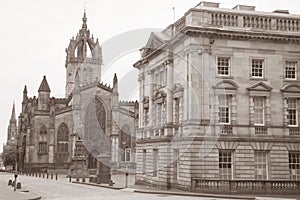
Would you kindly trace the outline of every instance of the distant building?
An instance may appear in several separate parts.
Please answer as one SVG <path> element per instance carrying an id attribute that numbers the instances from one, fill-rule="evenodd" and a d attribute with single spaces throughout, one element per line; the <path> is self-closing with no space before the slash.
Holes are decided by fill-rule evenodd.
<path id="1" fill-rule="evenodd" d="M 300 22 L 299 15 L 291 15 L 288 11 L 278 10 L 272 13 L 255 11 L 255 7 L 239 5 L 231 9 L 220 9 L 218 3 L 203 2 L 186 12 L 184 16 L 161 32 L 151 34 L 147 44 L 141 51 L 141 59 L 133 65 L 139 70 L 140 98 L 139 117 L 139 128 L 137 134 L 137 182 L 170 188 L 171 187 L 199 191 L 211 190 L 216 192 L 229 187 L 230 182 L 223 182 L 218 180 L 253 180 L 257 182 L 237 183 L 234 187 L 251 191 L 264 189 L 264 181 L 287 180 L 300 180 L 300 136 L 299 119 L 300 97 Z M 285 190 L 282 182 L 270 183 L 272 188 Z M 290 191 L 294 191 L 292 182 L 285 182 Z"/>
<path id="2" fill-rule="evenodd" d="M 102 55 L 102 51 L 98 39 L 96 41 L 87 28 L 87 23 L 86 12 L 84 14 L 82 27 L 76 37 L 71 38 L 70 43 L 66 51 L 66 94 L 65 98 L 59 98 L 51 97 L 51 90 L 45 75 L 38 90 L 38 97 L 28 97 L 27 92 L 27 87 L 25 86 L 23 94 L 22 111 L 19 117 L 19 168 L 24 171 L 29 170 L 33 171 L 48 170 L 64 170 L 75 176 L 80 176 L 97 175 L 97 171 L 100 167 L 99 159 L 104 156 L 110 158 L 107 164 L 115 168 L 130 167 L 135 167 L 134 153 L 135 149 L 135 119 L 137 118 L 138 106 L 138 102 L 119 102 L 118 85 L 118 81 L 117 76 L 112 74 L 113 82 L 113 87 L 108 86 L 100 82 L 101 77 Z"/>
<path id="3" fill-rule="evenodd" d="M 9 158 L 9 161 L 6 162 L 11 164 L 9 165 L 11 166 L 6 166 L 9 168 L 14 168 L 17 158 L 17 152 L 16 154 L 17 146 L 17 141 L 18 129 L 15 111 L 15 104 L 13 104 L 12 112 L 7 131 L 7 140 L 5 144 L 3 146 L 3 152 L 2 157 L 3 155 L 2 162 L 3 160 L 2 164 L 4 164 L 6 156 L 7 157 Z"/>

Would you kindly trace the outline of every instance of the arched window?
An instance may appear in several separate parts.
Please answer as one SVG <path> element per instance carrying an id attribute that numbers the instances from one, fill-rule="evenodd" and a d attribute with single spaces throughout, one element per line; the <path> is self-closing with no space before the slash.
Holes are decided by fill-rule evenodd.
<path id="1" fill-rule="evenodd" d="M 59 126 L 57 136 L 57 162 L 60 163 L 67 163 L 68 159 L 69 152 L 68 154 L 69 129 L 65 123 L 63 123 Z"/>
<path id="2" fill-rule="evenodd" d="M 43 125 L 42 127 L 41 125 L 39 137 L 38 152 L 40 154 L 46 154 L 48 151 L 47 138 L 48 140 L 47 135 L 47 129 L 45 125 Z"/>

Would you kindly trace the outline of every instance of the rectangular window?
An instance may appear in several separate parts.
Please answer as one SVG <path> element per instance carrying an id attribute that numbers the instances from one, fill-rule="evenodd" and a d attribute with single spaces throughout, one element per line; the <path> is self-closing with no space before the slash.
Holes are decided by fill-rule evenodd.
<path id="1" fill-rule="evenodd" d="M 129 148 L 125 148 L 125 157 L 124 161 L 127 162 L 131 162 L 131 149 Z"/>
<path id="2" fill-rule="evenodd" d="M 228 57 L 218 57 L 217 60 L 217 67 L 218 75 L 221 76 L 229 76 L 230 74 L 230 58 Z"/>
<path id="3" fill-rule="evenodd" d="M 267 152 L 265 151 L 256 151 L 254 152 L 255 166 L 255 179 L 258 180 L 268 180 L 268 165 Z"/>
<path id="4" fill-rule="evenodd" d="M 257 125 L 264 125 L 265 105 L 264 100 L 266 99 L 263 97 L 253 97 L 254 105 L 254 124 Z"/>
<path id="5" fill-rule="evenodd" d="M 254 78 L 263 78 L 264 76 L 264 60 L 262 59 L 252 59 L 252 63 L 251 76 Z"/>
<path id="6" fill-rule="evenodd" d="M 178 180 L 179 174 L 179 149 L 174 149 L 173 156 L 174 159 L 173 164 L 173 178 L 174 180 Z"/>
<path id="7" fill-rule="evenodd" d="M 39 150 L 38 148 L 39 153 L 47 153 L 47 142 L 39 142 Z"/>
<path id="8" fill-rule="evenodd" d="M 149 108 L 144 108 L 144 126 L 148 126 L 149 122 Z"/>
<path id="9" fill-rule="evenodd" d="M 157 177 L 158 175 L 158 149 L 154 149 L 153 152 L 153 177 Z"/>
<path id="10" fill-rule="evenodd" d="M 230 95 L 220 95 L 218 96 L 219 106 L 219 123 L 226 124 L 230 124 L 230 116 L 231 108 L 230 110 L 231 102 L 230 104 L 231 99 Z"/>
<path id="11" fill-rule="evenodd" d="M 288 125 L 291 126 L 298 126 L 298 116 L 297 103 L 297 99 L 295 98 L 290 98 L 287 100 L 288 106 L 287 110 L 288 116 L 287 114 L 288 121 Z"/>
<path id="12" fill-rule="evenodd" d="M 175 98 L 173 101 L 173 118 L 174 124 L 179 124 L 179 98 Z"/>
<path id="13" fill-rule="evenodd" d="M 290 152 L 289 155 L 289 163 L 290 175 L 290 179 L 293 180 L 300 180 L 300 152 Z"/>
<path id="14" fill-rule="evenodd" d="M 146 152 L 147 154 L 146 149 L 144 149 L 143 152 L 143 172 L 141 173 L 146 174 Z"/>
<path id="15" fill-rule="evenodd" d="M 219 150 L 219 175 L 221 180 L 232 180 L 233 176 L 233 168 L 232 155 L 232 151 L 228 150 Z"/>
<path id="16" fill-rule="evenodd" d="M 290 80 L 297 80 L 297 62 L 295 61 L 286 61 L 285 64 L 285 79 Z"/>

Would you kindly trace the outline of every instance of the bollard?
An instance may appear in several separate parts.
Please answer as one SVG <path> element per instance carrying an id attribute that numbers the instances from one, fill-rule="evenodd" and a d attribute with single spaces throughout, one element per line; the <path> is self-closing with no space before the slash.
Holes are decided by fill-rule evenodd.
<path id="1" fill-rule="evenodd" d="M 79 177 L 77 177 L 76 180 L 76 182 L 79 182 Z"/>
<path id="2" fill-rule="evenodd" d="M 44 172 L 43 171 L 42 178 L 46 177 L 45 176 Z"/>
<path id="3" fill-rule="evenodd" d="M 111 180 L 110 179 L 109 186 L 113 187 L 113 186 L 115 183 Z"/>
<path id="4" fill-rule="evenodd" d="M 82 183 L 85 183 L 86 182 L 84 176 L 82 179 Z"/>
<path id="5" fill-rule="evenodd" d="M 71 182 L 71 178 L 72 180 L 71 175 L 69 178 L 69 182 Z"/>
<path id="6" fill-rule="evenodd" d="M 51 179 L 53 179 L 53 173 L 51 173 Z"/>
<path id="7" fill-rule="evenodd" d="M 126 189 L 128 186 L 128 175 L 130 174 L 126 173 L 125 186 Z"/>
<path id="8" fill-rule="evenodd" d="M 9 179 L 8 184 L 8 186 L 11 186 L 12 185 L 12 181 L 13 180 Z"/>
<path id="9" fill-rule="evenodd" d="M 55 179 L 58 180 L 58 176 L 56 172 Z"/>
<path id="10" fill-rule="evenodd" d="M 49 174 L 47 172 L 47 180 L 49 178 Z"/>
<path id="11" fill-rule="evenodd" d="M 15 189 L 21 189 L 21 183 L 19 181 L 17 184 L 17 188 Z"/>
<path id="12" fill-rule="evenodd" d="M 39 171 L 39 178 L 41 178 L 41 173 Z"/>

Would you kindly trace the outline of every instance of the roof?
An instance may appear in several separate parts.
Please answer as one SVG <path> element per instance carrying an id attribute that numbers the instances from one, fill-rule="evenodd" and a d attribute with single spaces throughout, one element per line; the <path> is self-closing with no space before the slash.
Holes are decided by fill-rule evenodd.
<path id="1" fill-rule="evenodd" d="M 51 92 L 50 88 L 46 79 L 46 76 L 44 76 L 41 84 L 39 88 L 38 92 Z"/>

